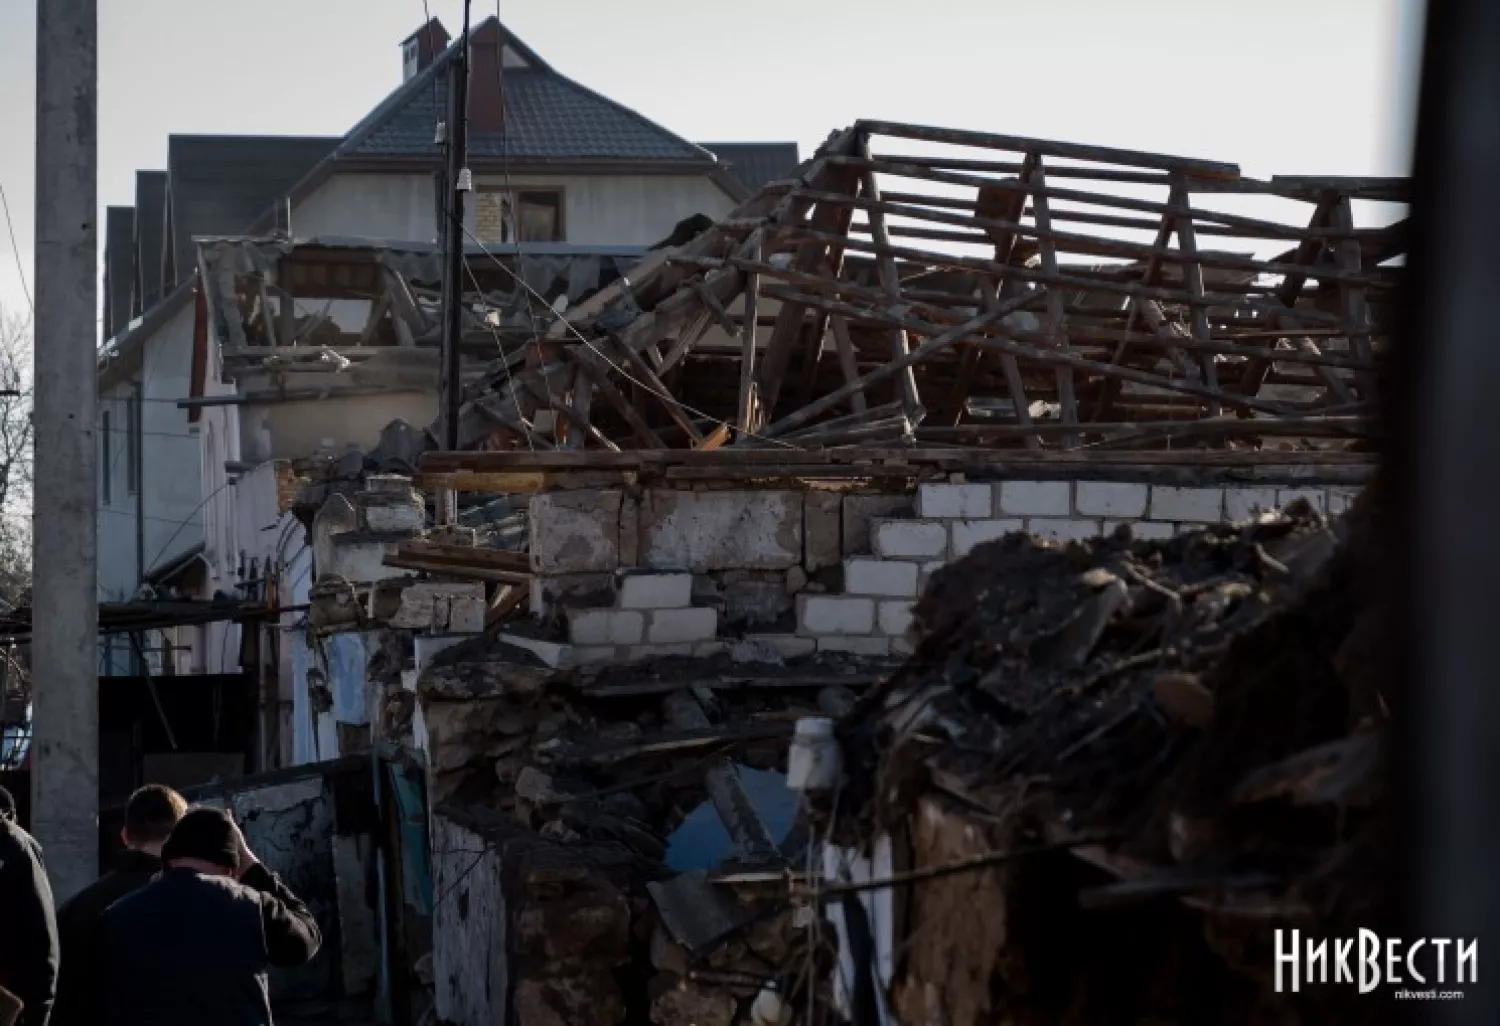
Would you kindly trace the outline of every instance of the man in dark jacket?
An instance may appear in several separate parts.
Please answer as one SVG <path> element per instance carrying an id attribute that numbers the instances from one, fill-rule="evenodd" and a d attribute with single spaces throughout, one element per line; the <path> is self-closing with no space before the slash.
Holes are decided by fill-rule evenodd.
<path id="1" fill-rule="evenodd" d="M 165 869 L 158 879 L 112 905 L 104 915 L 110 987 L 109 1020 L 114 1026 L 266 1026 L 272 1022 L 267 985 L 269 967 L 295 967 L 313 959 L 321 944 L 320 930 L 306 906 L 251 853 L 233 819 L 220 810 L 201 808 L 186 813 L 161 850 Z"/>
<path id="2" fill-rule="evenodd" d="M 15 822 L 15 803 L 9 792 L 0 787 L 0 911 L 0 986 L 22 1002 L 20 1026 L 47 1026 L 53 1001 L 59 957 L 53 898 L 44 867 L 41 846 Z"/>
<path id="3" fill-rule="evenodd" d="M 185 800 L 173 789 L 152 783 L 137 790 L 127 802 L 121 839 L 125 847 L 112 871 L 67 901 L 58 911 L 57 923 L 62 956 L 50 1026 L 99 1026 L 103 1019 L 101 1000 L 105 981 L 100 979 L 99 952 L 103 913 L 117 900 L 147 885 L 162 868 L 160 855 L 163 844 L 187 809 Z"/>

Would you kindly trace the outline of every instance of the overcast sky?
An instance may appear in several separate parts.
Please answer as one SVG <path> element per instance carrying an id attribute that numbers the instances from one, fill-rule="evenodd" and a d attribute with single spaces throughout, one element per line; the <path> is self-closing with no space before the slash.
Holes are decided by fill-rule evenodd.
<path id="1" fill-rule="evenodd" d="M 1415 59 L 1420 43 L 1420 0 L 924 0 L 750 0 L 738 4 L 704 0 L 504 0 L 504 22 L 557 69 L 692 140 L 797 140 L 807 154 L 833 130 L 864 116 L 1186 154 L 1235 162 L 1248 174 L 1405 174 Z M 169 133 L 343 134 L 401 81 L 398 42 L 424 22 L 422 0 L 100 0 L 99 203 L 104 205 L 133 203 L 134 170 L 164 167 Z M 0 0 L 0 184 L 9 202 L 25 281 L 33 280 L 35 0 Z M 14 310 L 25 305 L 11 241 L 0 231 L 0 303 Z M 463 0 L 429 0 L 430 10 L 457 34 Z M 475 0 L 475 21 L 496 13 L 495 4 Z"/>

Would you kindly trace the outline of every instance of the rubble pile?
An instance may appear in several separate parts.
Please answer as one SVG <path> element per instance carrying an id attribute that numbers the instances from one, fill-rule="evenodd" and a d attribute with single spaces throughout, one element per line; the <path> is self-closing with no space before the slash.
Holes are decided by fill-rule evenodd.
<path id="1" fill-rule="evenodd" d="M 911 660 L 842 725 L 853 805 L 867 813 L 857 830 L 906 838 L 915 870 L 956 867 L 904 889 L 895 948 L 903 952 L 891 986 L 892 1011 L 900 1021 L 949 1023 L 1258 1022 L 1374 1021 L 1386 1003 L 1361 1000 L 1355 987 L 1316 986 L 1296 996 L 1273 993 L 1274 927 L 1295 927 L 1318 937 L 1340 937 L 1388 922 L 1382 772 L 1387 707 L 1381 689 L 1382 592 L 1374 581 L 1376 502 L 1368 491 L 1350 514 L 1333 525 L 1304 502 L 1254 520 L 1151 542 L 1132 540 L 1126 528 L 1104 540 L 1059 546 L 1018 534 L 983 546 L 936 574 L 914 613 L 921 640 Z"/>
<path id="2" fill-rule="evenodd" d="M 417 682 L 436 816 L 466 825 L 499 860 L 510 922 L 516 923 L 514 1003 L 522 1022 L 650 1022 L 669 1026 L 737 1024 L 756 1000 L 806 999 L 810 986 L 823 1002 L 833 958 L 832 933 L 795 927 L 785 887 L 788 873 L 804 864 L 812 838 L 799 801 L 784 777 L 787 747 L 799 717 L 846 713 L 880 679 L 854 661 L 833 657 L 789 663 L 736 662 L 731 656 L 665 659 L 628 667 L 552 668 L 493 637 L 481 637 L 441 652 Z M 467 884 L 458 882 L 455 893 L 468 902 Z"/>

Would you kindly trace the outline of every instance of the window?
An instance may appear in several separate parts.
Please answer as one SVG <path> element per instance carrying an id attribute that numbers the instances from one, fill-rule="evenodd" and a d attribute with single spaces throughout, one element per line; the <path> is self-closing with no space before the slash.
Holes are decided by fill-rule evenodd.
<path id="1" fill-rule="evenodd" d="M 127 434 L 127 493 L 131 495 L 138 494 L 141 485 L 142 465 L 142 434 L 141 430 L 142 412 L 142 401 L 138 391 L 127 401 L 127 415 L 128 419 Z"/>
<path id="2" fill-rule="evenodd" d="M 112 447 L 111 417 L 108 409 L 101 412 L 100 447 L 101 483 L 101 499 L 104 504 L 110 504 L 112 497 L 111 453 Z"/>
<path id="3" fill-rule="evenodd" d="M 500 189 L 480 189 L 475 196 L 477 233 L 483 241 L 493 243 L 564 242 L 562 192 L 551 190 L 522 190 L 510 192 Z"/>

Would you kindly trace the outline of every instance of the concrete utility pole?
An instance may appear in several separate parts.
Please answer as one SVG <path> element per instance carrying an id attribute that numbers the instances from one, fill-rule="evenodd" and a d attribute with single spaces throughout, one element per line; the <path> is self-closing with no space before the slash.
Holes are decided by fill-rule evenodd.
<path id="1" fill-rule="evenodd" d="M 450 451 L 458 449 L 458 425 L 463 393 L 461 349 L 463 330 L 461 308 L 465 268 L 464 195 L 472 186 L 467 165 L 467 105 L 470 68 L 470 1 L 465 0 L 463 29 L 456 61 L 450 65 L 450 111 L 446 134 L 446 177 L 444 198 L 448 208 L 446 223 L 446 266 L 443 280 L 442 389 L 443 447 Z"/>
<path id="2" fill-rule="evenodd" d="M 33 637 L 34 710 L 32 764 L 33 829 L 43 848 L 53 889 L 59 903 L 96 879 L 98 856 L 98 688 L 96 364 L 97 256 L 97 0 L 37 0 L 37 112 L 35 291 L 35 439 Z"/>

